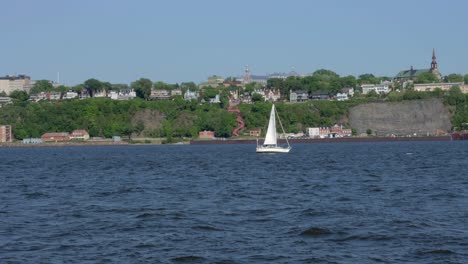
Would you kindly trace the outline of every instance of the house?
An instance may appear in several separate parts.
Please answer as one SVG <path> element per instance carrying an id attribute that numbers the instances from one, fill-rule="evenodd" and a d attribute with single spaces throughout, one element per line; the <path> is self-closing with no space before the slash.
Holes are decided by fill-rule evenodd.
<path id="1" fill-rule="evenodd" d="M 348 87 L 341 89 L 341 91 L 340 92 L 348 95 L 348 97 L 350 97 L 354 96 L 354 88 L 350 87 Z"/>
<path id="2" fill-rule="evenodd" d="M 222 102 L 220 100 L 220 96 L 219 94 L 215 94 L 217 95 L 213 98 L 210 98 L 210 103 L 218 103 Z"/>
<path id="3" fill-rule="evenodd" d="M 330 96 L 328 92 L 313 92 L 311 95 L 311 99 L 316 101 L 320 101 L 329 100 L 330 98 Z"/>
<path id="4" fill-rule="evenodd" d="M 107 91 L 104 89 L 96 91 L 93 93 L 93 97 L 96 98 L 102 98 L 107 97 Z"/>
<path id="5" fill-rule="evenodd" d="M 352 135 L 352 133 L 351 129 L 344 129 L 342 125 L 338 125 L 336 124 L 330 128 L 330 137 L 348 137 Z"/>
<path id="6" fill-rule="evenodd" d="M 0 143 L 5 143 L 12 142 L 13 140 L 12 127 L 9 125 L 0 125 Z"/>
<path id="7" fill-rule="evenodd" d="M 200 131 L 199 134 L 199 138 L 202 139 L 214 139 L 215 137 L 215 133 L 213 131 L 209 131 L 205 130 L 204 131 Z"/>
<path id="8" fill-rule="evenodd" d="M 255 129 L 251 129 L 249 132 L 249 136 L 256 137 L 260 137 L 261 135 L 261 130 L 262 132 L 261 128 L 253 128 Z"/>
<path id="9" fill-rule="evenodd" d="M 9 97 L 0 97 L 0 109 L 2 105 L 5 104 L 11 104 L 12 102 L 11 98 Z"/>
<path id="10" fill-rule="evenodd" d="M 78 97 L 78 93 L 77 93 L 73 91 L 68 91 L 63 97 L 63 99 L 71 99 L 76 98 Z"/>
<path id="11" fill-rule="evenodd" d="M 59 141 L 66 141 L 70 140 L 70 137 L 68 132 L 53 132 L 49 133 L 46 133 L 41 136 L 41 139 L 46 142 L 49 141 L 49 142 L 52 141 L 58 142 Z"/>
<path id="12" fill-rule="evenodd" d="M 150 98 L 154 100 L 169 100 L 171 97 L 170 92 L 169 90 L 161 89 L 152 89 L 151 91 Z"/>
<path id="13" fill-rule="evenodd" d="M 291 103 L 302 102 L 308 101 L 308 93 L 309 92 L 300 90 L 296 91 L 292 91 L 291 89 L 290 94 L 290 101 Z"/>
<path id="14" fill-rule="evenodd" d="M 378 94 L 386 94 L 390 92 L 390 82 L 386 81 L 384 81 L 379 84 L 362 84 L 361 87 L 362 91 L 363 94 L 367 94 L 372 91 L 374 91 Z"/>
<path id="15" fill-rule="evenodd" d="M 171 96 L 182 96 L 182 90 L 180 88 L 176 88 L 176 89 L 171 90 Z"/>
<path id="16" fill-rule="evenodd" d="M 191 100 L 197 100 L 198 98 L 198 93 L 195 91 L 187 90 L 184 95 L 184 100 L 190 101 Z"/>
<path id="17" fill-rule="evenodd" d="M 412 80 L 419 77 L 421 74 L 426 73 L 430 73 L 434 74 L 440 81 L 442 78 L 442 76 L 438 69 L 437 61 L 436 60 L 435 49 L 433 49 L 431 65 L 429 69 L 413 69 L 412 65 L 409 70 L 403 70 L 398 73 L 394 78 L 394 80 L 401 82 L 407 81 L 408 80 Z"/>
<path id="18" fill-rule="evenodd" d="M 307 128 L 306 133 L 309 137 L 313 138 L 317 138 L 320 137 L 320 128 L 318 127 L 313 127 L 311 128 Z"/>
<path id="19" fill-rule="evenodd" d="M 135 89 L 125 88 L 127 89 L 122 89 L 118 91 L 116 91 L 114 90 L 109 92 L 107 96 L 113 100 L 127 100 L 136 98 L 136 92 L 133 90 Z"/>
<path id="20" fill-rule="evenodd" d="M 85 130 L 83 129 L 79 129 L 72 131 L 72 132 L 69 136 L 70 140 L 88 140 L 90 137 L 89 133 Z"/>
<path id="21" fill-rule="evenodd" d="M 331 130 L 327 127 L 320 127 L 319 130 L 319 137 L 321 138 L 325 138 L 329 137 L 330 131 Z"/>
<path id="22" fill-rule="evenodd" d="M 348 96 L 348 94 L 344 93 L 337 93 L 336 98 L 337 101 L 345 101 L 349 99 Z"/>
<path id="23" fill-rule="evenodd" d="M 265 92 L 265 99 L 266 101 L 275 102 L 279 101 L 281 98 L 281 94 L 279 89 L 266 89 Z"/>

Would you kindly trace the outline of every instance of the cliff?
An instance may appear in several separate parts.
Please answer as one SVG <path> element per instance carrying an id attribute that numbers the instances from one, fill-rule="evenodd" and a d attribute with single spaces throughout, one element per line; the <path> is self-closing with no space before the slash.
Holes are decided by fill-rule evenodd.
<path id="1" fill-rule="evenodd" d="M 380 136 L 389 135 L 420 135 L 432 135 L 447 131 L 451 129 L 452 125 L 450 121 L 451 115 L 449 110 L 440 99 L 429 99 L 425 100 L 418 100 L 398 102 L 370 103 L 356 106 L 351 108 L 349 112 L 349 121 L 352 127 L 356 129 L 359 134 L 366 133 L 367 129 L 371 129 L 373 133 Z"/>

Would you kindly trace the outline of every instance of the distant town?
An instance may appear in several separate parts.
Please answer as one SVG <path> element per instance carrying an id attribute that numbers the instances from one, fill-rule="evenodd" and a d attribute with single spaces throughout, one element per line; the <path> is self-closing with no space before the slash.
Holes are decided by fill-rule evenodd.
<path id="1" fill-rule="evenodd" d="M 57 81 L 43 80 L 34 80 L 26 74 L 0 76 L 0 107 L 5 107 L 11 104 L 32 104 L 44 101 L 91 100 L 98 98 L 123 101 L 137 99 L 148 101 L 162 101 L 179 100 L 195 102 L 199 104 L 223 104 L 230 113 L 235 112 L 238 124 L 229 136 L 237 137 L 242 130 L 244 136 L 261 137 L 262 129 L 257 127 L 245 130 L 245 123 L 241 111 L 237 111 L 239 105 L 261 102 L 281 102 L 293 104 L 315 101 L 347 101 L 356 98 L 378 98 L 383 99 L 401 96 L 405 91 L 442 93 L 455 89 L 464 94 L 468 94 L 468 74 L 463 75 L 456 73 L 441 75 L 437 62 L 435 50 L 433 50 L 430 68 L 416 69 L 411 66 L 407 69 L 402 70 L 392 77 L 378 77 L 371 74 L 363 74 L 357 77 L 351 75 L 342 77 L 330 70 L 320 69 L 309 75 L 300 74 L 294 71 L 287 73 L 275 73 L 267 75 L 253 75 L 247 65 L 242 76 L 234 77 L 209 76 L 203 83 L 186 82 L 178 84 L 169 84 L 162 82 L 154 82 L 144 77 L 129 84 L 114 84 L 94 79 L 87 80 L 81 84 L 69 87 L 61 84 Z M 47 131 L 39 138 L 22 138 L 22 143 L 29 144 L 48 142 L 58 142 L 104 140 L 99 137 L 92 137 L 85 128 L 69 131 Z M 295 133 L 288 134 L 291 137 L 327 138 L 334 137 L 350 137 L 357 134 L 350 128 L 337 123 L 329 126 L 306 127 Z M 0 142 L 12 142 L 15 138 L 11 124 L 0 124 Z M 198 131 L 197 139 L 215 139 L 215 131 L 203 130 Z M 116 135 L 106 141 L 119 142 L 123 139 L 121 135 Z"/>

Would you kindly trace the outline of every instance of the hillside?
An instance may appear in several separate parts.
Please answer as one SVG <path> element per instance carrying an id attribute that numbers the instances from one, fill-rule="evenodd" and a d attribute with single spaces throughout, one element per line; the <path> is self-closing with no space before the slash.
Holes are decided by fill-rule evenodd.
<path id="1" fill-rule="evenodd" d="M 450 120 L 452 116 L 448 108 L 443 103 L 441 99 L 432 98 L 430 99 L 397 102 L 367 103 L 350 108 L 349 113 L 349 120 L 351 127 L 355 128 L 358 134 L 365 133 L 367 129 L 371 129 L 376 134 L 380 136 L 387 135 L 411 135 L 415 133 L 419 135 L 436 134 L 437 131 L 447 131 L 451 129 L 452 125 Z"/>

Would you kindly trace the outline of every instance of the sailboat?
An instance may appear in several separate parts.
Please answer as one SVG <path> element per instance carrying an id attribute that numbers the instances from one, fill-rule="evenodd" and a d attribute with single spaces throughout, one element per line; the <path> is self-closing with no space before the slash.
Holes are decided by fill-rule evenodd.
<path id="1" fill-rule="evenodd" d="M 284 129 L 277 113 L 275 109 L 275 105 L 273 103 L 272 107 L 269 120 L 266 136 L 264 141 L 262 145 L 258 145 L 258 139 L 257 142 L 256 153 L 288 153 L 291 149 L 288 139 L 286 137 L 287 146 L 279 146 L 277 143 L 276 119 L 277 115 L 278 116 L 278 120 L 280 124 L 282 131 L 283 135 L 285 134 Z"/>

